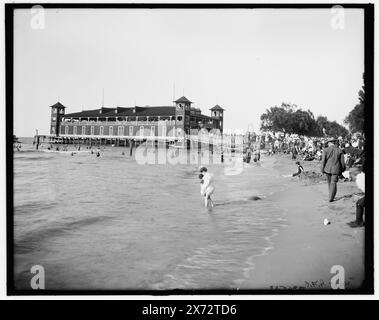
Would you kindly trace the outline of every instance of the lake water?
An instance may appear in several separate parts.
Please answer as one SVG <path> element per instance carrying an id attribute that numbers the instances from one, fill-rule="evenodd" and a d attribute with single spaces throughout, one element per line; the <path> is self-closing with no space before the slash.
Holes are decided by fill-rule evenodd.
<path id="1" fill-rule="evenodd" d="M 141 165 L 129 156 L 129 149 L 107 146 L 99 158 L 88 152 L 77 154 L 51 153 L 34 151 L 30 141 L 23 144 L 22 151 L 14 153 L 15 265 L 16 288 L 30 289 L 31 270 L 33 264 L 45 267 L 46 289 L 176 289 L 235 289 L 248 280 L 254 270 L 254 258 L 265 253 L 272 245 L 271 239 L 285 223 L 281 209 L 274 206 L 266 197 L 287 187 L 277 171 L 273 170 L 273 160 L 263 157 L 260 165 L 245 165 L 241 174 L 226 174 L 227 164 L 208 165 L 209 170 L 214 174 L 216 190 L 213 196 L 215 207 L 209 211 L 203 207 L 198 176 L 199 165 Z M 253 196 L 260 196 L 261 200 L 253 201 Z"/>

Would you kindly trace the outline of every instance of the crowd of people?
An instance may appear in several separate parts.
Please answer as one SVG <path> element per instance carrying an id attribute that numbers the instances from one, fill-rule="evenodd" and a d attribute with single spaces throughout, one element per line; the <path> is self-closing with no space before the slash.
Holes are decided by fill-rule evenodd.
<path id="1" fill-rule="evenodd" d="M 329 192 L 328 201 L 333 202 L 336 200 L 337 184 L 339 180 L 348 181 L 355 181 L 360 191 L 365 192 L 365 140 L 363 135 L 356 134 L 349 138 L 317 137 L 311 137 L 289 136 L 278 138 L 269 138 L 267 142 L 258 146 L 252 143 L 248 143 L 244 155 L 244 161 L 248 163 L 253 159 L 255 162 L 260 160 L 260 148 L 265 147 L 268 157 L 277 154 L 286 154 L 290 155 L 292 160 L 296 161 L 297 169 L 296 173 L 285 175 L 282 177 L 292 177 L 299 176 L 305 173 L 304 168 L 299 161 L 318 161 L 320 164 L 321 172 L 326 178 Z M 356 202 L 356 220 L 348 223 L 352 227 L 360 227 L 364 225 L 363 218 L 365 203 L 365 198 L 364 196 Z"/>
<path id="2" fill-rule="evenodd" d="M 292 137 L 272 139 L 269 143 L 268 155 L 272 155 L 278 153 L 290 154 L 292 159 L 296 160 L 300 159 L 304 161 L 311 161 L 315 160 L 320 161 L 322 160 L 323 149 L 327 147 L 328 142 L 331 138 L 317 138 L 301 137 L 295 136 L 297 137 Z M 364 137 L 357 135 L 349 139 L 340 137 L 335 140 L 335 144 L 343 151 L 346 165 L 349 168 L 356 164 L 357 159 L 361 165 L 362 164 L 364 153 Z"/>

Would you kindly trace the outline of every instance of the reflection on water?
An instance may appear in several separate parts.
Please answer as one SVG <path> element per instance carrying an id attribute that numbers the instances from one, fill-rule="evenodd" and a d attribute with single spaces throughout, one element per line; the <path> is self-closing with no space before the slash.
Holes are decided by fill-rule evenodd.
<path id="1" fill-rule="evenodd" d="M 14 168 L 15 188 L 14 198 L 15 210 L 15 271 L 17 288 L 29 288 L 31 266 L 37 264 L 45 267 L 47 289 L 194 289 L 227 289 L 236 288 L 248 278 L 253 269 L 253 257 L 264 253 L 271 245 L 270 239 L 284 223 L 280 209 L 265 200 L 266 196 L 279 190 L 277 174 L 270 169 L 269 163 L 261 166 L 247 166 L 240 175 L 225 175 L 223 165 L 208 166 L 215 176 L 216 189 L 213 198 L 216 205 L 210 212 L 203 207 L 203 201 L 201 197 L 197 165 L 139 165 L 127 155 L 122 155 L 122 149 L 108 147 L 99 159 L 87 152 L 76 155 L 38 152 L 15 152 Z"/>

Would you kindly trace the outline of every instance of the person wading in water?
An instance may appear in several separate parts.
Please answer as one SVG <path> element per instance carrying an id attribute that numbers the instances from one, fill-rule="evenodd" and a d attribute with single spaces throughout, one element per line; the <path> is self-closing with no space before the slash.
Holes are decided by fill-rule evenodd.
<path id="1" fill-rule="evenodd" d="M 201 167 L 200 172 L 199 178 L 202 179 L 201 186 L 201 193 L 204 197 L 204 204 L 207 209 L 210 204 L 212 208 L 214 205 L 212 199 L 211 201 L 211 196 L 214 192 L 215 188 L 213 184 L 213 174 L 207 172 L 207 168 L 205 167 Z"/>

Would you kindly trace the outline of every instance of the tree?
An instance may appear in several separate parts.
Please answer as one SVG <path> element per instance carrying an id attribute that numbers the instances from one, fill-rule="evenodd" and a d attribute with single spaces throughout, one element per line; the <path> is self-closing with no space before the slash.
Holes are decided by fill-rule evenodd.
<path id="1" fill-rule="evenodd" d="M 325 129 L 325 133 L 329 136 L 338 137 L 340 136 L 345 137 L 348 135 L 348 131 L 346 128 L 335 121 L 332 122 L 327 119 L 327 117 L 323 116 L 318 116 L 316 120 L 318 136 L 324 136 L 323 129 Z"/>
<path id="2" fill-rule="evenodd" d="M 330 121 L 327 129 L 328 130 L 326 130 L 328 134 L 334 137 L 340 137 L 338 136 L 345 137 L 348 135 L 348 131 L 346 128 L 339 124 L 335 121 L 331 122 Z"/>
<path id="3" fill-rule="evenodd" d="M 310 110 L 306 111 L 299 109 L 296 105 L 292 105 L 287 103 L 282 103 L 280 107 L 276 106 L 266 110 L 266 113 L 261 115 L 261 131 L 267 131 L 278 132 L 278 131 L 291 134 L 295 133 L 301 135 L 314 135 L 317 130 L 317 126 L 315 121 L 314 116 Z"/>
<path id="4" fill-rule="evenodd" d="M 324 134 L 324 130 L 323 132 L 324 128 L 326 133 L 329 126 L 329 122 L 327 118 L 328 117 L 322 116 L 318 116 L 316 120 L 317 128 L 317 136 L 323 136 Z"/>
<path id="5" fill-rule="evenodd" d="M 339 136 L 345 137 L 348 133 L 347 129 L 335 121 L 331 122 L 324 116 L 318 116 L 316 120 L 313 114 L 310 110 L 305 111 L 294 105 L 282 103 L 280 107 L 276 106 L 266 110 L 266 112 L 261 115 L 261 131 L 271 131 L 274 133 L 279 131 L 285 133 L 319 137 L 324 135 L 323 129 L 325 129 L 327 135 L 336 137 Z"/>
<path id="6" fill-rule="evenodd" d="M 279 131 L 287 132 L 289 128 L 289 122 L 288 124 L 289 119 L 288 115 L 289 111 L 289 107 L 283 103 L 282 104 L 280 108 L 276 106 L 266 110 L 266 113 L 262 114 L 261 117 L 261 130 L 266 131 L 278 132 Z"/>
<path id="7" fill-rule="evenodd" d="M 295 111 L 292 115 L 291 121 L 292 125 L 292 132 L 301 135 L 305 135 L 312 136 L 317 135 L 317 125 L 313 114 L 310 110 L 306 111 L 300 109 Z"/>
<path id="8" fill-rule="evenodd" d="M 365 86 L 363 85 L 361 90 L 359 90 L 358 94 L 358 98 L 359 102 L 349 113 L 347 117 L 345 118 L 344 123 L 348 125 L 351 132 L 360 132 L 364 131 L 364 121 L 365 111 L 364 113 L 365 105 Z M 364 76 L 363 74 L 363 78 L 364 80 Z"/>

